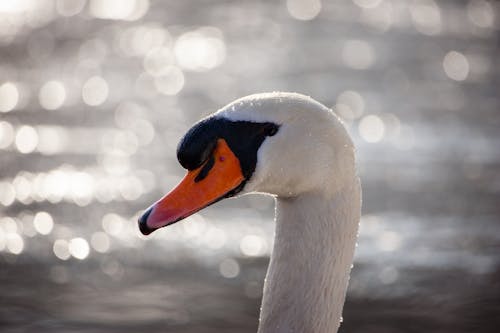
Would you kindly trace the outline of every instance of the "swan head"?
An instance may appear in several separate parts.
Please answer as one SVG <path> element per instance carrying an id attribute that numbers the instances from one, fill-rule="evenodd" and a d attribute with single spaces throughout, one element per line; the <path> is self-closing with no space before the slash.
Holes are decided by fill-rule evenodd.
<path id="1" fill-rule="evenodd" d="M 333 195 L 340 190 L 345 183 L 354 178 L 354 149 L 350 138 L 340 120 L 328 108 L 306 96 L 293 93 L 266 93 L 247 96 L 231 103 L 215 113 L 195 124 L 182 138 L 177 149 L 177 157 L 181 165 L 188 171 L 184 179 L 168 194 L 148 208 L 139 219 L 139 226 L 142 234 L 148 234 L 157 229 L 176 222 L 222 199 L 253 192 L 265 193 L 280 197 L 295 197 L 303 193 L 316 191 L 329 196 Z"/>

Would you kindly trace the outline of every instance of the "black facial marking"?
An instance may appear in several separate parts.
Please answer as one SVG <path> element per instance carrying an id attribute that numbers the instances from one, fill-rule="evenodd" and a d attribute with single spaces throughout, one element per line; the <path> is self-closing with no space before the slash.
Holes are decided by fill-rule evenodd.
<path id="1" fill-rule="evenodd" d="M 198 182 L 204 179 L 208 174 L 210 170 L 211 170 L 215 163 L 215 160 L 213 155 L 211 155 L 208 160 L 204 165 L 194 180 L 196 182 Z"/>
<path id="2" fill-rule="evenodd" d="M 242 173 L 245 178 L 245 182 L 249 179 L 255 170 L 257 159 L 257 152 L 266 137 L 275 135 L 279 129 L 279 125 L 269 122 L 260 123 L 247 121 L 233 121 L 219 117 L 211 117 L 200 121 L 191 128 L 180 141 L 177 150 L 177 157 L 181 165 L 188 170 L 193 170 L 199 167 L 210 158 L 213 159 L 212 154 L 218 139 L 224 139 L 227 143 L 229 147 L 239 160 L 242 169 Z M 213 161 L 209 161 L 197 176 L 195 181 L 199 181 L 206 177 L 213 166 Z M 227 196 L 233 196 L 243 188 L 244 182 L 236 189 L 227 194 Z"/>

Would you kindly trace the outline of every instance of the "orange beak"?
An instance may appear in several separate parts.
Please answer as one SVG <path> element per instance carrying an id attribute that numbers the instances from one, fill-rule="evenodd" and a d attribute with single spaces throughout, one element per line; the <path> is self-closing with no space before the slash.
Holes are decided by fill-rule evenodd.
<path id="1" fill-rule="evenodd" d="M 242 184 L 245 178 L 242 173 L 239 160 L 231 150 L 224 139 L 218 139 L 216 147 L 211 158 L 198 168 L 194 170 L 189 171 L 181 182 L 170 192 L 146 210 L 139 220 L 139 226 L 142 233 L 146 235 L 157 229 L 174 223 L 189 216 L 227 196 L 233 190 Z"/>

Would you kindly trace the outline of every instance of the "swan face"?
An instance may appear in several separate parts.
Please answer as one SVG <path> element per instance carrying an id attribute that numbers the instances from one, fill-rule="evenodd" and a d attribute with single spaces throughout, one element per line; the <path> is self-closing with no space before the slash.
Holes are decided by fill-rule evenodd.
<path id="1" fill-rule="evenodd" d="M 341 122 L 331 110 L 307 96 L 291 93 L 268 93 L 248 96 L 234 102 L 217 112 L 215 116 L 235 121 L 245 120 L 257 123 L 271 123 L 279 125 L 279 129 L 275 135 L 267 137 L 258 148 L 255 170 L 239 193 L 261 192 L 282 197 L 290 197 L 300 195 L 301 193 L 319 190 L 333 194 L 344 184 L 344 180 L 354 178 L 354 148 L 350 138 Z"/>
<path id="2" fill-rule="evenodd" d="M 187 175 L 175 189 L 147 209 L 139 221 L 141 233 L 148 234 L 157 229 L 176 222 L 224 198 L 252 192 L 261 192 L 283 197 L 290 197 L 311 191 L 336 192 L 342 185 L 342 179 L 354 176 L 345 173 L 352 172 L 354 164 L 354 153 L 352 144 L 342 124 L 330 110 L 306 96 L 288 93 L 272 93 L 247 96 L 230 104 L 194 125 L 180 141 L 177 151 L 177 157 L 181 165 L 188 170 Z"/>

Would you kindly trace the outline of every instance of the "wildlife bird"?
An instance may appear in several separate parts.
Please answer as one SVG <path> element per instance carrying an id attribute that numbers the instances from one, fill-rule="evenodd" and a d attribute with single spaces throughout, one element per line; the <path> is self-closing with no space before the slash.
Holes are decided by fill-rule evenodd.
<path id="1" fill-rule="evenodd" d="M 300 94 L 275 92 L 249 96 L 236 100 L 194 125 L 181 140 L 177 149 L 177 159 L 187 171 L 186 176 L 171 192 L 149 207 L 139 219 L 139 227 L 143 235 L 178 221 L 222 199 L 254 192 L 269 194 L 276 198 L 276 221 L 274 246 L 265 280 L 258 333 L 298 332 L 309 333 L 330 333 L 338 331 L 356 243 L 361 205 L 361 189 L 355 166 L 355 152 L 353 144 L 343 124 L 331 110 L 309 97 Z"/>

